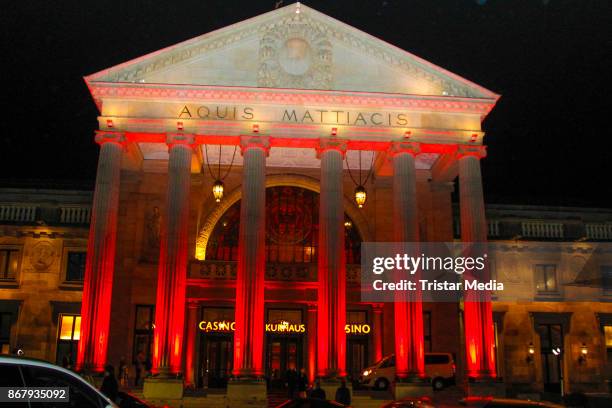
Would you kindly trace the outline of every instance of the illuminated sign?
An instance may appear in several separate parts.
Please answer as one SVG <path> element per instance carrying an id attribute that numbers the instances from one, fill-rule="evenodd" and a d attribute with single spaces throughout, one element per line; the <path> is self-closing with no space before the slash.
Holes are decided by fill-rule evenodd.
<path id="1" fill-rule="evenodd" d="M 372 331 L 370 325 L 366 324 L 346 324 L 345 327 L 345 332 L 348 334 L 368 334 Z"/>
<path id="2" fill-rule="evenodd" d="M 227 332 L 235 330 L 235 321 L 201 321 L 198 325 L 199 329 L 206 332 Z"/>
<path id="3" fill-rule="evenodd" d="M 306 327 L 304 323 L 290 323 L 286 321 L 280 321 L 282 322 L 268 323 L 265 326 L 265 331 L 269 333 L 306 333 Z M 201 331 L 208 332 L 231 332 L 235 331 L 235 321 L 223 321 L 203 321 L 199 322 L 198 326 Z M 345 324 L 345 332 L 348 334 L 368 334 L 372 331 L 370 325 L 366 324 Z"/>

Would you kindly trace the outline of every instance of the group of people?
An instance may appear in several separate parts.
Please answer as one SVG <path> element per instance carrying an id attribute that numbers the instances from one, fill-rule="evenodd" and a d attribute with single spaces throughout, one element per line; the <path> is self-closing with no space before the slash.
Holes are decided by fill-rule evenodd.
<path id="1" fill-rule="evenodd" d="M 327 400 L 327 396 L 325 390 L 321 388 L 321 383 L 317 381 L 312 389 L 308 388 L 309 381 L 304 368 L 301 368 L 299 372 L 294 369 L 287 370 L 286 377 L 286 381 L 289 399 L 310 397 L 314 399 Z M 346 405 L 350 405 L 351 401 L 351 395 L 345 380 L 342 380 L 340 385 L 336 391 L 334 400 L 339 403 Z"/>

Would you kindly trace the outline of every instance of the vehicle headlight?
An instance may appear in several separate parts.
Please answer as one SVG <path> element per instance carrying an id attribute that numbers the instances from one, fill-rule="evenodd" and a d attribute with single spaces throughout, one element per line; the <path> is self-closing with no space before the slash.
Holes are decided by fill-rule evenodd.
<path id="1" fill-rule="evenodd" d="M 363 371 L 363 376 L 369 376 L 371 374 L 372 370 L 367 369 Z"/>

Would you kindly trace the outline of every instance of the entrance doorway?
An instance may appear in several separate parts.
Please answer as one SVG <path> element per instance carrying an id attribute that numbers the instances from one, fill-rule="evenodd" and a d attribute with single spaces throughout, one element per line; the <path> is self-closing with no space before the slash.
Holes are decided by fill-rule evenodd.
<path id="1" fill-rule="evenodd" d="M 272 388 L 283 388 L 287 378 L 288 370 L 294 370 L 298 373 L 303 366 L 302 351 L 302 346 L 303 340 L 302 336 L 269 336 L 267 340 L 267 344 L 266 375 L 269 379 L 269 386 Z"/>
<path id="2" fill-rule="evenodd" d="M 198 378 L 198 387 L 206 386 L 210 388 L 225 388 L 231 373 L 233 362 L 233 335 L 229 334 L 207 334 L 202 336 L 203 340 L 201 343 L 201 355 L 203 356 Z"/>
<path id="3" fill-rule="evenodd" d="M 540 336 L 541 346 L 542 375 L 544 388 L 544 392 L 557 393 L 561 393 L 562 389 L 563 373 L 562 367 L 563 345 L 563 326 L 560 324 L 551 324 L 546 323 L 537 325 L 537 329 Z"/>
<path id="4" fill-rule="evenodd" d="M 363 369 L 368 366 L 368 337 L 348 337 L 347 345 L 348 343 L 346 358 L 347 358 L 346 367 L 349 378 L 354 381 L 359 379 L 359 377 Z"/>

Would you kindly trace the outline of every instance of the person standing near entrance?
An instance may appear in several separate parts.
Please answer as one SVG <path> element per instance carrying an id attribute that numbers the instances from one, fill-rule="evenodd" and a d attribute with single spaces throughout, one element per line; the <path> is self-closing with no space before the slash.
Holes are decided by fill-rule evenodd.
<path id="1" fill-rule="evenodd" d="M 294 368 L 289 368 L 291 369 L 288 369 L 286 374 L 288 391 L 288 398 L 292 400 L 295 396 L 297 381 L 297 373 Z"/>
<path id="2" fill-rule="evenodd" d="M 325 391 L 321 388 L 320 381 L 317 380 L 315 384 L 315 388 L 314 389 L 311 393 L 310 397 L 313 399 L 326 400 L 326 395 Z"/>
<path id="3" fill-rule="evenodd" d="M 138 387 L 144 366 L 145 359 L 143 351 L 139 351 L 134 360 L 135 372 L 134 387 Z"/>
<path id="4" fill-rule="evenodd" d="M 347 406 L 351 404 L 351 399 L 350 390 L 347 388 L 345 380 L 342 380 L 341 385 L 336 391 L 335 400 L 337 402 Z"/>
<path id="5" fill-rule="evenodd" d="M 304 368 L 301 368 L 297 379 L 298 397 L 301 398 L 306 398 L 306 392 L 308 385 L 308 378 L 307 376 Z"/>

